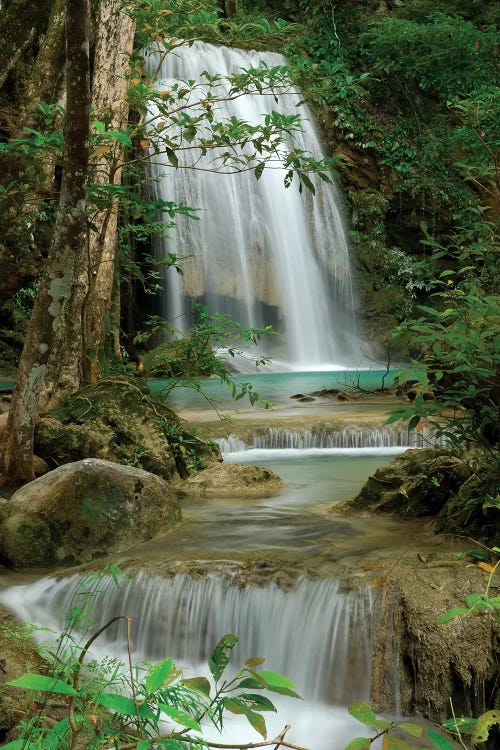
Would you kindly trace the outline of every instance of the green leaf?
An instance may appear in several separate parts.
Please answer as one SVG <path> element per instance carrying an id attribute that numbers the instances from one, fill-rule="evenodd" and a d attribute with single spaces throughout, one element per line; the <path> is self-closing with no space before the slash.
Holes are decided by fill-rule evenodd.
<path id="1" fill-rule="evenodd" d="M 355 702 L 348 707 L 349 713 L 358 721 L 367 726 L 374 728 L 376 727 L 377 718 L 373 710 L 369 704 L 365 702 Z"/>
<path id="2" fill-rule="evenodd" d="M 197 731 L 201 732 L 201 728 L 198 722 L 192 717 L 182 712 L 171 706 L 166 705 L 158 702 L 158 708 L 164 713 L 176 722 L 184 726 Z"/>
<path id="3" fill-rule="evenodd" d="M 423 731 L 423 727 L 415 724 L 403 722 L 403 723 L 397 725 L 397 727 L 405 732 L 410 735 L 417 738 L 421 737 Z"/>
<path id="4" fill-rule="evenodd" d="M 172 149 L 167 147 L 166 149 L 166 153 L 169 163 L 175 167 L 178 167 L 179 163 L 178 157 Z"/>
<path id="5" fill-rule="evenodd" d="M 106 693 L 99 693 L 94 698 L 96 703 L 116 713 L 123 714 L 129 716 L 136 716 L 136 706 L 133 700 L 126 696 L 120 694 Z"/>
<path id="6" fill-rule="evenodd" d="M 267 729 L 265 719 L 259 714 L 252 711 L 249 711 L 244 714 L 251 725 L 263 738 L 265 741 L 267 738 Z"/>
<path id="7" fill-rule="evenodd" d="M 256 179 L 259 180 L 262 175 L 263 172 L 265 167 L 265 162 L 260 162 L 256 167 L 254 171 Z"/>
<path id="8" fill-rule="evenodd" d="M 70 695 L 74 696 L 78 694 L 76 690 L 65 682 L 56 678 L 35 674 L 28 673 L 15 680 L 5 683 L 9 685 L 26 689 L 52 693 Z"/>
<path id="9" fill-rule="evenodd" d="M 270 671 L 264 670 L 260 670 L 254 673 L 254 674 L 261 678 L 266 682 L 269 689 L 278 688 L 294 689 L 296 687 L 294 683 L 290 680 L 281 674 Z"/>
<path id="10" fill-rule="evenodd" d="M 450 621 L 456 617 L 470 612 L 469 608 L 465 608 L 454 608 L 445 613 L 444 613 L 437 618 L 437 622 L 441 623 L 445 623 Z"/>
<path id="11" fill-rule="evenodd" d="M 137 744 L 136 749 L 137 750 L 149 750 L 149 749 L 151 746 L 149 742 L 150 741 L 145 740 L 147 741 L 142 741 Z"/>
<path id="12" fill-rule="evenodd" d="M 443 722 L 442 727 L 452 732 L 468 734 L 472 734 L 477 722 L 476 718 L 464 717 L 456 717 Z"/>
<path id="13" fill-rule="evenodd" d="M 345 750 L 370 750 L 370 739 L 363 737 L 353 738 L 346 747 Z"/>
<path id="14" fill-rule="evenodd" d="M 181 683 L 190 689 L 204 694 L 209 697 L 210 695 L 211 687 L 210 683 L 208 679 L 204 677 L 197 677 L 195 678 L 183 679 Z"/>
<path id="15" fill-rule="evenodd" d="M 484 742 L 488 739 L 489 729 L 493 726 L 500 723 L 500 710 L 491 710 L 482 715 L 477 718 L 476 725 L 472 733 L 471 740 L 473 745 Z"/>
<path id="16" fill-rule="evenodd" d="M 417 427 L 420 421 L 421 417 L 418 414 L 413 416 L 409 422 L 408 427 L 409 431 Z"/>
<path id="17" fill-rule="evenodd" d="M 26 740 L 18 739 L 1 745 L 6 750 L 26 750 L 27 746 Z"/>
<path id="18" fill-rule="evenodd" d="M 445 738 L 440 734 L 434 730 L 430 729 L 427 731 L 427 735 L 436 749 L 440 750 L 454 750 L 454 746 Z"/>
<path id="19" fill-rule="evenodd" d="M 149 695 L 153 693 L 162 686 L 172 670 L 173 662 L 171 658 L 169 658 L 151 667 L 146 677 L 145 684 L 146 691 Z"/>
<path id="20" fill-rule="evenodd" d="M 257 694 L 241 694 L 238 698 L 244 702 L 248 701 L 253 709 L 257 711 L 269 711 L 276 712 L 277 710 L 273 703 L 267 697 Z"/>
<path id="21" fill-rule="evenodd" d="M 221 639 L 214 650 L 208 661 L 209 667 L 213 677 L 216 682 L 220 679 L 226 667 L 230 660 L 232 652 L 238 641 L 237 635 L 231 634 L 226 634 Z"/>

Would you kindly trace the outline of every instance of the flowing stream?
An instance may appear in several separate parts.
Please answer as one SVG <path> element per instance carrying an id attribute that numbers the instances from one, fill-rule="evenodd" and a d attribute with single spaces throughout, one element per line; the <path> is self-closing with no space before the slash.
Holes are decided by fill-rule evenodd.
<path id="1" fill-rule="evenodd" d="M 264 345 L 265 352 L 273 357 L 273 369 L 326 370 L 360 366 L 367 348 L 356 336 L 356 302 L 350 264 L 346 225 L 342 217 L 341 198 L 336 187 L 313 177 L 316 189 L 314 198 L 308 190 L 298 191 L 297 178 L 289 189 L 284 188 L 284 170 L 267 167 L 258 181 L 253 172 L 215 174 L 217 161 L 214 155 L 201 156 L 195 139 L 178 150 L 180 168 L 174 169 L 160 156 L 152 158 L 152 170 L 157 197 L 200 209 L 200 222 L 177 216 L 177 227 L 158 249 L 159 258 L 170 252 L 183 259 L 183 276 L 167 269 L 165 279 L 164 315 L 178 328 L 187 328 L 192 301 L 204 302 L 211 312 L 226 313 L 246 326 L 273 325 L 282 335 L 268 340 Z M 186 104 L 192 117 L 203 111 L 195 107 L 206 89 L 205 73 L 229 76 L 244 69 L 271 68 L 286 65 L 285 59 L 277 53 L 246 51 L 196 42 L 162 58 L 158 54 L 148 57 L 149 69 L 158 72 L 157 86 L 163 92 L 184 81 L 199 81 Z M 254 124 L 261 123 L 276 110 L 286 115 L 302 114 L 302 129 L 286 135 L 285 150 L 302 149 L 320 158 L 321 145 L 310 111 L 300 104 L 302 98 L 297 91 L 278 95 L 249 95 L 213 104 L 215 120 L 227 122 L 233 117 Z M 155 135 L 153 124 L 162 118 L 153 106 L 150 112 L 152 120 L 151 138 L 161 143 L 162 136 Z M 230 87 L 221 83 L 216 95 L 223 99 Z M 248 368 L 249 363 L 242 359 L 237 366 Z M 183 168 L 189 164 L 196 164 L 196 170 Z M 198 138 L 208 135 L 202 131 Z"/>

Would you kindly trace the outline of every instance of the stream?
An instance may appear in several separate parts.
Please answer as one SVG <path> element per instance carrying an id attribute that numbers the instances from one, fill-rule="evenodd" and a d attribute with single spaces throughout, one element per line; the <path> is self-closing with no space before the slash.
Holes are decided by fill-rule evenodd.
<path id="1" fill-rule="evenodd" d="M 219 441 L 226 461 L 255 464 L 273 469 L 287 484 L 276 496 L 267 498 L 182 498 L 183 522 L 173 530 L 117 556 L 119 564 L 136 571 L 129 582 L 119 589 L 109 580 L 93 599 L 94 629 L 119 613 L 127 613 L 134 620 L 134 657 L 139 661 L 156 661 L 171 655 L 189 677 L 207 673 L 206 660 L 218 639 L 227 632 L 235 632 L 241 640 L 234 658 L 236 666 L 251 656 L 267 657 L 265 667 L 285 674 L 294 681 L 303 701 L 277 696 L 278 715 L 266 715 L 269 737 L 276 736 L 287 722 L 293 725 L 288 740 L 315 750 L 342 750 L 352 737 L 369 733 L 345 711 L 351 701 L 369 699 L 372 640 L 377 608 L 373 590 L 346 591 L 328 575 L 328 565 L 343 560 L 360 567 L 373 551 L 408 545 L 418 532 L 418 524 L 402 524 L 391 519 L 345 517 L 335 512 L 336 503 L 354 496 L 376 468 L 404 449 L 402 433 L 373 429 L 353 431 L 352 427 L 333 438 L 330 432 L 290 431 L 280 428 L 246 442 L 228 436 Z M 64 614 L 72 606 L 83 579 L 79 575 L 58 579 L 47 577 L 16 585 L 16 577 L 6 574 L 0 601 L 21 619 L 35 622 L 56 632 L 63 628 Z M 289 579 L 252 581 L 244 588 L 231 581 L 235 570 L 228 564 L 224 573 L 224 559 L 253 567 L 255 558 L 257 566 L 269 559 L 294 566 L 295 573 Z M 214 729 L 207 729 L 207 738 L 225 742 L 258 742 L 259 736 L 242 718 L 230 715 L 222 739 Z M 123 630 L 101 638 L 93 655 L 124 658 L 126 642 Z M 203 562 L 203 576 L 158 575 L 166 561 Z"/>

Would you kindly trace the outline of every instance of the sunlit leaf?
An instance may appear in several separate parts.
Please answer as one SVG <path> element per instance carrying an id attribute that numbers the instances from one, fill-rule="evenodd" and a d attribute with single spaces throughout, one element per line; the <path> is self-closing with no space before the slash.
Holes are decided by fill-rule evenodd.
<path id="1" fill-rule="evenodd" d="M 231 658 L 232 651 L 239 640 L 235 634 L 226 634 L 221 639 L 214 650 L 208 661 L 210 670 L 215 681 L 217 682 L 220 678 Z"/>
<path id="2" fill-rule="evenodd" d="M 192 717 L 178 710 L 172 706 L 169 706 L 158 702 L 158 708 L 164 713 L 176 722 L 184 726 L 197 731 L 201 732 L 201 728 L 198 722 Z"/>
<path id="3" fill-rule="evenodd" d="M 190 689 L 195 690 L 204 694 L 210 696 L 211 687 L 210 683 L 208 679 L 204 677 L 198 677 L 194 678 L 182 679 L 182 684 L 183 684 Z"/>
<path id="4" fill-rule="evenodd" d="M 146 677 L 145 684 L 146 690 L 149 695 L 159 689 L 164 683 L 167 678 L 170 674 L 172 669 L 173 663 L 172 659 L 169 658 L 151 667 Z"/>
<path id="5" fill-rule="evenodd" d="M 31 690 L 68 695 L 77 695 L 77 691 L 71 686 L 61 680 L 51 677 L 30 673 L 24 675 L 17 679 L 10 681 L 6 684 L 13 686 Z"/>
<path id="6" fill-rule="evenodd" d="M 358 721 L 367 726 L 374 728 L 376 726 L 377 718 L 373 710 L 369 704 L 365 702 L 355 702 L 348 707 L 349 713 Z"/>
<path id="7" fill-rule="evenodd" d="M 476 724 L 472 733 L 471 740 L 472 744 L 476 744 L 487 741 L 490 728 L 495 725 L 500 724 L 500 710 L 491 710 L 482 715 L 477 718 Z"/>
<path id="8" fill-rule="evenodd" d="M 405 732 L 410 735 L 417 738 L 421 737 L 423 731 L 423 727 L 412 723 L 404 722 L 397 725 L 397 727 Z"/>

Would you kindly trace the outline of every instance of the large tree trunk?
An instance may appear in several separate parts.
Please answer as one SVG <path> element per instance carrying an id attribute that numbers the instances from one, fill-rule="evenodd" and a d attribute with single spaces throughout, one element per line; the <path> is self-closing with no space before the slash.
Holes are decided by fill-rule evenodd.
<path id="1" fill-rule="evenodd" d="M 49 252 L 19 365 L 6 431 L 2 447 L 2 461 L 4 474 L 12 478 L 29 481 L 34 478 L 33 465 L 34 431 L 38 414 L 39 396 L 46 377 L 47 365 L 56 339 L 61 337 L 64 320 L 62 313 L 63 305 L 73 293 L 74 269 L 80 265 L 85 248 L 86 212 L 86 191 L 88 167 L 88 141 L 90 108 L 88 14 L 87 4 L 79 0 L 65 0 L 67 102 L 65 124 L 65 149 L 59 211 Z"/>
<path id="2" fill-rule="evenodd" d="M 135 26 L 133 19 L 119 10 L 121 0 L 109 0 L 100 4 L 92 97 L 93 109 L 98 119 L 103 115 L 111 115 L 111 128 L 118 129 L 125 127 L 129 118 L 127 74 L 129 70 L 129 62 L 133 49 Z M 84 365 L 84 374 L 86 382 L 96 382 L 100 372 L 99 353 L 103 351 L 106 332 L 111 330 L 109 323 L 115 274 L 115 258 L 118 236 L 118 208 L 116 199 L 110 199 L 108 208 L 92 217 L 92 230 L 90 234 L 89 253 L 91 268 L 89 298 L 85 314 L 86 355 Z M 123 149 L 117 141 L 111 160 L 104 162 L 99 157 L 91 159 L 90 182 L 97 185 L 120 184 Z"/>
<path id="3" fill-rule="evenodd" d="M 74 286 L 74 294 L 65 300 L 63 314 L 65 323 L 49 358 L 46 385 L 41 397 L 40 406 L 43 410 L 53 408 L 68 394 L 77 390 L 83 382 L 95 382 L 99 373 L 99 354 L 103 348 L 107 321 L 110 313 L 117 240 L 118 212 L 116 200 L 109 193 L 109 200 L 105 208 L 91 212 L 86 253 L 76 271 L 77 281 Z M 91 107 L 94 119 L 110 121 L 110 128 L 117 129 L 124 127 L 128 121 L 127 74 L 134 38 L 134 21 L 119 9 L 121 0 L 104 0 L 100 3 L 96 25 L 97 35 L 93 70 Z M 123 149 L 117 141 L 112 151 L 91 156 L 89 166 L 89 183 L 99 190 L 102 186 L 120 184 Z M 78 355 L 83 350 L 83 357 Z"/>
<path id="4" fill-rule="evenodd" d="M 51 5 L 51 0 L 14 0 L 5 7 L 0 9 L 0 30 L 1 35 L 0 52 L 0 89 L 1 89 L 10 71 L 14 69 L 27 49 L 34 43 L 47 26 L 48 11 Z"/>

